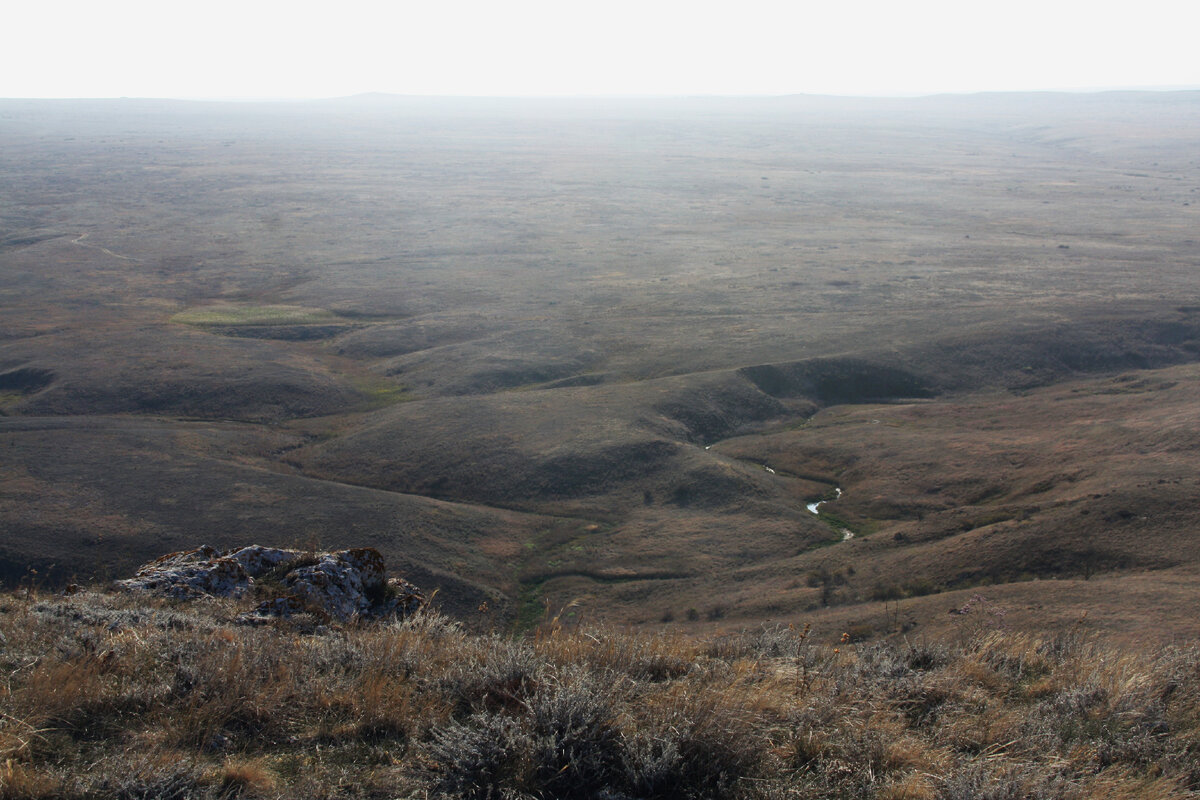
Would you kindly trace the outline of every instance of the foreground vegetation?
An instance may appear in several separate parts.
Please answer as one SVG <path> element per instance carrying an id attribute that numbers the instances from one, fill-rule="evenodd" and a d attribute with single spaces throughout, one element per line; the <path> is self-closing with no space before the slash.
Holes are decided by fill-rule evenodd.
<path id="1" fill-rule="evenodd" d="M 981 600 L 965 610 L 959 635 L 943 640 L 818 644 L 805 628 L 771 627 L 707 638 L 546 625 L 527 637 L 471 632 L 435 612 L 392 626 L 340 628 L 309 620 L 256 628 L 232 624 L 237 604 L 220 601 L 186 606 L 84 591 L 69 597 L 21 593 L 1 597 L 0 798 L 430 797 L 778 798 L 1178 798 L 1200 796 L 1200 649 L 1168 646 L 1122 651 L 1076 632 L 1043 639 L 999 628 L 1004 617 Z"/>

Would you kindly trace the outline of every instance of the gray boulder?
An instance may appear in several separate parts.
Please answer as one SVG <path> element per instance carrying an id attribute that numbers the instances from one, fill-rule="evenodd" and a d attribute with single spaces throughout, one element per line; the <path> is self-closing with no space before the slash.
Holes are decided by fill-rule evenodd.
<path id="1" fill-rule="evenodd" d="M 420 610 L 428 600 L 416 587 L 398 578 L 388 578 L 382 555 L 371 547 L 319 553 L 254 545 L 224 552 L 205 546 L 193 550 L 171 553 L 141 567 L 134 577 L 116 582 L 119 587 L 130 590 L 151 592 L 185 600 L 206 596 L 241 597 L 251 593 L 273 595 L 241 618 L 247 622 L 262 621 L 304 612 L 341 621 L 404 617 Z"/>

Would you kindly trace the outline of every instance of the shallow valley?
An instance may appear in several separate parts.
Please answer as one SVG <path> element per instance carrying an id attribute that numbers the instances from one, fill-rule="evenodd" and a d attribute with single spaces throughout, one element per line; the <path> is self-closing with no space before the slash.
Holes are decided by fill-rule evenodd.
<path id="1" fill-rule="evenodd" d="M 1198 449 L 1193 425 L 1200 402 L 1200 286 L 1196 284 L 1200 100 L 1196 93 L 972 96 L 890 100 L 457 101 L 383 97 L 273 105 L 116 101 L 0 101 L 0 569 L 8 584 L 114 577 L 165 551 L 201 545 L 373 546 L 452 611 L 484 626 L 527 627 L 553 614 L 651 626 L 719 627 L 806 620 L 863 637 L 941 629 L 981 591 L 1022 624 L 1046 629 L 1086 624 L 1128 636 L 1196 635 Z"/>

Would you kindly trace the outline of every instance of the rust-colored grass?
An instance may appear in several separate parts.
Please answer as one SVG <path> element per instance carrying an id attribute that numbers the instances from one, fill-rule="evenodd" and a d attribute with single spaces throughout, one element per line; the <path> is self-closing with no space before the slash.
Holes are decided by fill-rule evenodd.
<path id="1" fill-rule="evenodd" d="M 1073 798 L 1186 798 L 1200 789 L 1200 651 L 1193 647 L 1115 645 L 1078 630 L 1052 636 L 991 629 L 934 642 L 819 643 L 804 628 L 767 626 L 717 638 L 564 626 L 556 619 L 523 637 L 471 633 L 436 612 L 398 624 L 372 627 L 244 627 L 230 624 L 239 607 L 229 601 L 186 606 L 87 591 L 68 598 L 26 593 L 0 598 L 0 626 L 6 638 L 0 657 L 0 798 L 215 797 L 436 797 L 857 798 L 885 800 L 980 797 Z"/>

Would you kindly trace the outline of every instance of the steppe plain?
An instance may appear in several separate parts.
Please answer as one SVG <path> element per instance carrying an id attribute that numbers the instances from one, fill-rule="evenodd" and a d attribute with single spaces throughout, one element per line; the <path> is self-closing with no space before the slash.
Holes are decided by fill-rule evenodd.
<path id="1" fill-rule="evenodd" d="M 811 621 L 823 635 L 938 634 L 980 593 L 1014 625 L 1045 630 L 1082 625 L 1126 637 L 1166 639 L 1199 635 L 1200 524 L 1200 92 L 948 96 L 913 99 L 458 100 L 374 97 L 308 103 L 230 104 L 140 100 L 0 102 L 0 570 L 7 585 L 118 577 L 163 552 L 201 545 L 373 546 L 449 611 L 483 627 L 526 628 L 547 616 L 694 629 Z"/>

